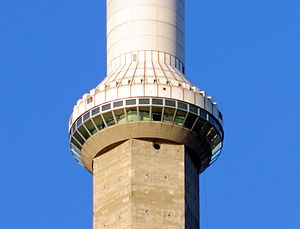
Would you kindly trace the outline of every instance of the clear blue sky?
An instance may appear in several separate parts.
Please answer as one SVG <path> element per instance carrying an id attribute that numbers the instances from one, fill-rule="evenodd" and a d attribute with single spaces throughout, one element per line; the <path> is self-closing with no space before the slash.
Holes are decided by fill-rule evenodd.
<path id="1" fill-rule="evenodd" d="M 223 111 L 225 123 L 225 141 L 223 153 L 217 162 L 201 175 L 201 229 L 298 229 L 300 225 L 300 142 L 299 138 L 300 92 L 300 0 L 186 0 L 186 66 L 188 78 L 215 98 Z M 1 101 L 0 112 L 2 124 L 0 135 L 1 142 L 0 191 L 0 228 L 21 229 L 83 229 L 92 228 L 92 176 L 74 161 L 69 151 L 67 125 L 73 106 L 80 96 L 98 84 L 105 76 L 105 0 L 0 0 L 0 85 Z"/>

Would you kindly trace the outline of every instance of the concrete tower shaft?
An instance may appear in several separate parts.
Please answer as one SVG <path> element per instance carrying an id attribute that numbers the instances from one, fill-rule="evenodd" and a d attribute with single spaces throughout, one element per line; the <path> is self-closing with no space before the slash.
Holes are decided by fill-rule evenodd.
<path id="1" fill-rule="evenodd" d="M 184 0 L 166 0 L 162 1 L 150 0 L 107 0 L 107 62 L 108 66 L 107 70 L 107 74 L 110 74 L 112 61 L 120 56 L 137 51 L 146 50 L 153 50 L 169 54 L 175 57 L 183 63 L 184 59 Z"/>

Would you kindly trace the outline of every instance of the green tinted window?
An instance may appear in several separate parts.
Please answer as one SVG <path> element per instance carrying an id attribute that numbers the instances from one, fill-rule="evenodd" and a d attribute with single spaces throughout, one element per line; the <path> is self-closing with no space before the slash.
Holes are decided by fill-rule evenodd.
<path id="1" fill-rule="evenodd" d="M 206 121 L 199 117 L 195 125 L 194 126 L 193 131 L 194 131 L 199 134 L 201 133 L 201 131 L 206 124 Z"/>
<path id="2" fill-rule="evenodd" d="M 80 151 L 82 147 L 81 146 L 72 136 L 71 143 L 76 146 Z"/>
<path id="3" fill-rule="evenodd" d="M 167 108 L 167 106 L 164 110 L 163 121 L 166 122 L 173 123 L 173 119 L 175 111 L 175 109 L 171 108 Z"/>
<path id="4" fill-rule="evenodd" d="M 185 121 L 184 126 L 185 127 L 191 129 L 193 126 L 197 117 L 197 116 L 191 113 L 189 113 Z"/>
<path id="5" fill-rule="evenodd" d="M 150 115 L 149 117 L 150 113 L 150 107 L 139 107 L 139 112 L 140 120 L 143 121 L 149 121 L 150 119 Z"/>
<path id="6" fill-rule="evenodd" d="M 103 117 L 107 125 L 107 126 L 111 126 L 115 124 L 115 122 L 113 117 L 112 112 L 108 112 L 104 114 L 103 113 Z"/>
<path id="7" fill-rule="evenodd" d="M 136 107 L 131 107 L 133 108 L 127 108 L 126 110 L 127 114 L 127 118 L 128 122 L 134 121 L 138 121 L 138 119 Z"/>
<path id="8" fill-rule="evenodd" d="M 118 110 L 114 111 L 114 112 L 116 119 L 117 123 L 122 124 L 120 123 L 124 123 L 126 122 L 126 118 L 125 114 L 124 109 L 122 109 Z"/>
<path id="9" fill-rule="evenodd" d="M 92 135 L 97 132 L 95 125 L 93 124 L 91 120 L 88 121 L 84 123 L 84 124 L 89 131 L 91 135 Z"/>
<path id="10" fill-rule="evenodd" d="M 174 123 L 178 125 L 183 126 L 186 114 L 188 113 L 186 112 L 181 110 L 177 110 L 175 118 Z"/>
<path id="11" fill-rule="evenodd" d="M 78 130 L 81 134 L 86 140 L 90 137 L 90 135 L 87 131 L 83 125 L 81 125 L 78 129 Z"/>
<path id="12" fill-rule="evenodd" d="M 95 117 L 94 116 L 93 120 L 99 130 L 103 129 L 104 127 L 105 129 L 105 125 L 100 115 Z"/>
<path id="13" fill-rule="evenodd" d="M 162 117 L 162 107 L 152 107 L 152 120 L 155 121 L 161 121 Z"/>
<path id="14" fill-rule="evenodd" d="M 78 142 L 82 145 L 85 143 L 85 140 L 79 135 L 77 131 L 76 131 L 73 136 L 75 137 Z"/>

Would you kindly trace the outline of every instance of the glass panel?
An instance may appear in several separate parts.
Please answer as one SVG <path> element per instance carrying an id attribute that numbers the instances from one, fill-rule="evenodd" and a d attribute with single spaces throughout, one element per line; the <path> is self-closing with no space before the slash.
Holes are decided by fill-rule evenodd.
<path id="1" fill-rule="evenodd" d="M 117 101 L 119 102 L 114 102 L 113 105 L 113 107 L 118 107 L 123 106 L 123 101 Z"/>
<path id="2" fill-rule="evenodd" d="M 80 151 L 82 147 L 81 146 L 72 136 L 71 141 L 71 143 L 75 145 Z"/>
<path id="3" fill-rule="evenodd" d="M 131 107 L 133 108 L 128 108 L 126 109 L 127 117 L 127 121 L 129 122 L 134 121 L 138 121 L 138 119 L 136 107 Z"/>
<path id="4" fill-rule="evenodd" d="M 184 122 L 187 112 L 181 110 L 177 110 L 175 118 L 174 123 L 178 125 L 183 126 Z"/>
<path id="5" fill-rule="evenodd" d="M 125 114 L 124 109 L 122 109 L 118 110 L 114 111 L 114 112 L 116 119 L 117 123 L 122 124 L 120 123 L 124 123 L 126 122 L 126 118 Z"/>
<path id="6" fill-rule="evenodd" d="M 198 107 L 194 105 L 189 104 L 191 105 L 189 105 L 190 112 L 191 112 L 198 115 Z"/>
<path id="7" fill-rule="evenodd" d="M 100 108 L 98 107 L 92 110 L 92 116 L 93 116 L 99 113 L 100 112 Z"/>
<path id="8" fill-rule="evenodd" d="M 212 151 L 213 156 L 215 154 L 220 153 L 220 151 L 222 147 L 222 143 L 220 142 Z"/>
<path id="9" fill-rule="evenodd" d="M 85 123 L 84 124 L 89 131 L 91 135 L 92 135 L 97 132 L 95 125 L 93 124 L 91 120 L 90 120 Z"/>
<path id="10" fill-rule="evenodd" d="M 85 114 L 84 113 L 83 120 L 84 121 L 85 121 L 90 118 L 90 112 L 89 112 Z"/>
<path id="11" fill-rule="evenodd" d="M 171 123 L 173 122 L 174 112 L 175 114 L 175 109 L 171 108 L 167 108 L 167 106 L 164 110 L 163 121 L 166 122 Z"/>
<path id="12" fill-rule="evenodd" d="M 74 133 L 76 129 L 76 125 L 74 124 L 73 123 L 72 130 L 72 135 Z"/>
<path id="13" fill-rule="evenodd" d="M 213 125 L 215 126 L 216 124 L 215 120 L 212 115 L 209 114 L 208 118 L 209 116 L 209 122 Z"/>
<path id="14" fill-rule="evenodd" d="M 221 141 L 221 139 L 219 135 L 216 135 L 212 138 L 211 142 L 212 140 L 211 147 L 213 150 Z"/>
<path id="15" fill-rule="evenodd" d="M 139 99 L 139 104 L 149 104 L 150 103 L 150 99 Z"/>
<path id="16" fill-rule="evenodd" d="M 78 128 L 77 132 L 78 130 L 86 140 L 90 137 L 90 135 L 87 131 L 83 125 L 82 125 Z"/>
<path id="17" fill-rule="evenodd" d="M 186 120 L 184 124 L 184 127 L 191 129 L 193 127 L 193 123 L 194 124 L 197 117 L 198 116 L 191 113 L 189 113 Z"/>
<path id="18" fill-rule="evenodd" d="M 157 105 L 163 105 L 163 100 L 161 99 L 152 99 L 152 104 Z"/>
<path id="19" fill-rule="evenodd" d="M 217 123 L 216 122 L 216 126 L 215 126 L 217 130 L 218 131 L 220 136 L 222 137 L 220 138 L 223 138 L 223 134 L 221 130 L 221 126 Z"/>
<path id="20" fill-rule="evenodd" d="M 143 121 L 150 121 L 150 107 L 139 107 L 139 112 L 140 120 Z"/>
<path id="21" fill-rule="evenodd" d="M 103 129 L 104 127 L 105 129 L 105 125 L 100 115 L 95 117 L 94 116 L 93 120 L 99 130 Z"/>
<path id="22" fill-rule="evenodd" d="M 201 131 L 201 134 L 204 136 L 209 136 L 209 135 L 213 130 L 215 128 L 208 123 L 206 123 L 206 124 Z"/>
<path id="23" fill-rule="evenodd" d="M 76 131 L 73 136 L 74 137 L 75 137 L 77 141 L 78 139 L 79 144 L 80 142 L 82 146 L 85 142 L 85 140 L 79 135 L 77 131 Z"/>
<path id="24" fill-rule="evenodd" d="M 130 100 L 126 100 L 126 105 L 135 105 L 136 103 L 136 99 L 128 99 Z"/>
<path id="25" fill-rule="evenodd" d="M 77 120 L 76 125 L 78 128 L 82 123 L 82 117 L 81 117 Z"/>
<path id="26" fill-rule="evenodd" d="M 161 121 L 162 115 L 162 107 L 152 107 L 152 120 L 155 121 Z"/>
<path id="27" fill-rule="evenodd" d="M 72 138 L 71 140 L 71 145 L 70 143 L 72 153 L 79 155 L 80 155 L 80 149 L 79 148 L 75 146 L 76 145 L 72 143 Z M 74 139 L 73 137 L 73 141 L 77 141 Z M 79 146 L 78 142 L 77 145 Z"/>
<path id="28" fill-rule="evenodd" d="M 206 121 L 199 117 L 193 129 L 193 131 L 194 131 L 199 134 L 201 133 L 202 128 L 206 125 Z"/>
<path id="29" fill-rule="evenodd" d="M 102 111 L 105 111 L 110 109 L 111 108 L 111 104 L 107 104 L 102 106 Z"/>
<path id="30" fill-rule="evenodd" d="M 207 111 L 206 111 L 202 109 L 200 109 L 200 116 L 206 120 L 207 120 L 207 113 L 208 115 Z"/>
<path id="31" fill-rule="evenodd" d="M 107 125 L 107 126 L 111 126 L 115 124 L 114 118 L 113 117 L 112 112 L 108 112 L 104 114 L 103 113 L 103 118 L 104 118 Z"/>
<path id="32" fill-rule="evenodd" d="M 165 102 L 166 106 L 175 107 L 176 107 L 175 101 L 170 100 L 166 100 Z"/>
<path id="33" fill-rule="evenodd" d="M 211 143 L 215 138 L 217 135 L 218 137 L 218 133 L 217 130 L 213 127 L 209 130 L 211 131 L 207 134 L 207 137 Z"/>
<path id="34" fill-rule="evenodd" d="M 178 102 L 178 108 L 182 109 L 187 110 L 187 104 L 182 102 Z"/>

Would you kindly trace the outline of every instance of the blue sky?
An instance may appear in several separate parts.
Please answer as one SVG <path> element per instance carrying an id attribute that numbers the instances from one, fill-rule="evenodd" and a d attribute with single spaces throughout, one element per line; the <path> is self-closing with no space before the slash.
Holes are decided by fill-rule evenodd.
<path id="1" fill-rule="evenodd" d="M 210 0 L 187 0 L 186 5 L 186 64 L 187 76 L 192 82 L 212 95 L 219 104 L 225 119 L 225 138 L 224 149 L 218 161 L 201 175 L 201 229 L 295 229 L 300 227 L 300 143 L 299 139 L 300 89 L 300 2 L 296 0 Z M 49 229 L 55 228 L 64 229 L 69 228 L 80 229 L 92 228 L 92 176 L 74 161 L 69 151 L 67 125 L 69 116 L 77 99 L 99 83 L 105 75 L 105 0 L 84 0 L 0 0 L 0 93 L 2 101 L 0 107 L 2 124 L 0 133 L 1 145 L 0 188 L 0 228 Z"/>

